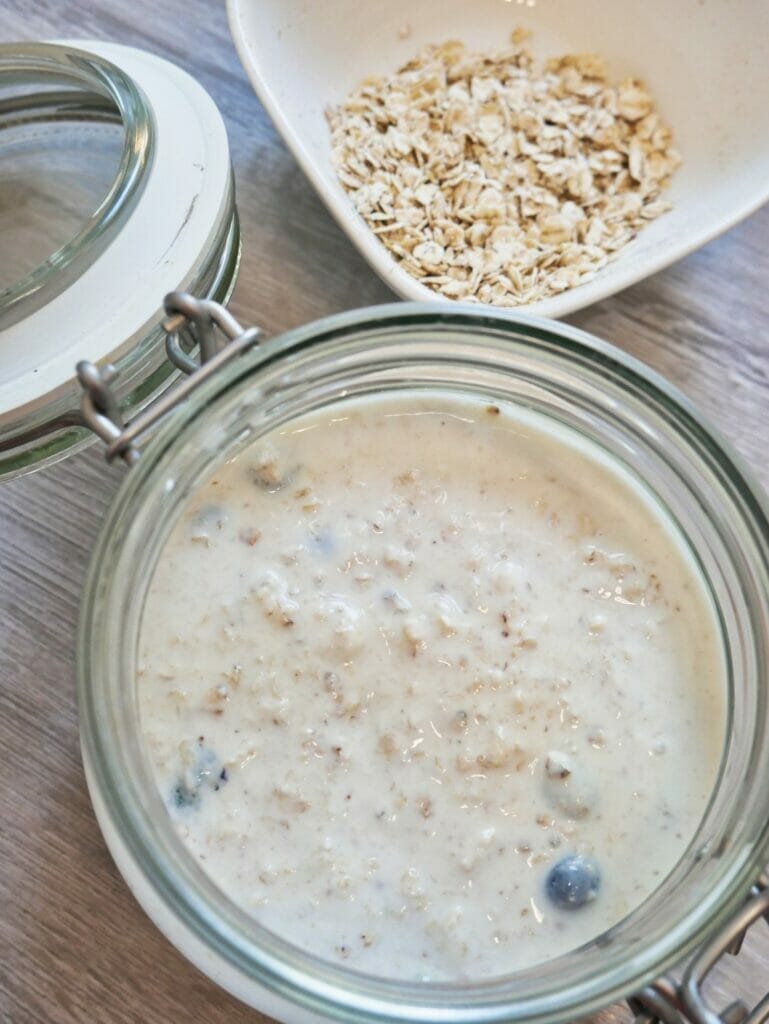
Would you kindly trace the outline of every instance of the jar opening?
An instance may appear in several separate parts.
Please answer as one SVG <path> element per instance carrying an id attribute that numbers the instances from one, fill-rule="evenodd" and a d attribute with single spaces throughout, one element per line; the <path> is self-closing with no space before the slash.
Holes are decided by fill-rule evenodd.
<path id="1" fill-rule="evenodd" d="M 769 525 L 757 491 L 739 464 L 680 395 L 644 367 L 605 344 L 563 325 L 432 307 L 402 307 L 348 314 L 297 331 L 230 366 L 221 380 L 208 381 L 192 404 L 169 421 L 127 480 L 94 557 L 80 637 L 81 699 L 84 753 L 107 841 L 148 911 L 178 946 L 200 965 L 213 953 L 226 987 L 255 1006 L 264 990 L 338 1020 L 445 1020 L 461 1011 L 463 1021 L 570 1021 L 636 991 L 676 965 L 736 908 L 761 868 L 769 843 L 769 799 L 762 781 L 769 769 L 769 716 L 765 683 L 769 648 Z M 246 439 L 344 397 L 369 391 L 438 386 L 517 402 L 582 430 L 634 470 L 668 509 L 688 541 L 710 585 L 726 641 L 731 703 L 725 759 L 706 816 L 683 859 L 643 905 L 594 943 L 519 975 L 463 986 L 394 984 L 328 965 L 278 939 L 226 900 L 188 855 L 174 833 L 142 753 L 135 692 L 136 646 L 145 593 L 162 545 L 181 504 L 218 463 L 240 450 Z"/>

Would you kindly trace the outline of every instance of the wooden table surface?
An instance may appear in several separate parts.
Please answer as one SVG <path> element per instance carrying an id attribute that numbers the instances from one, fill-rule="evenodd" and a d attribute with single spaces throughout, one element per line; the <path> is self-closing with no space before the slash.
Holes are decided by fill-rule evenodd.
<path id="1" fill-rule="evenodd" d="M 169 1024 L 174 1021 L 241 1024 L 265 1019 L 224 994 L 184 960 L 155 929 L 132 898 L 105 849 L 89 803 L 79 756 L 75 694 L 74 642 L 81 587 L 88 556 L 122 470 L 108 470 L 95 449 L 44 472 L 0 486 L 0 1018 L 3 1024 Z M 166 56 L 194 74 L 218 103 L 229 129 L 243 232 L 243 263 L 232 307 L 239 317 L 275 333 L 324 315 L 393 298 L 339 231 L 283 145 L 250 88 L 231 44 L 222 3 L 210 0 L 118 1 L 114 0 L 4 0 L 0 8 L 0 40 L 101 37 L 142 47 Z M 651 364 L 685 390 L 732 441 L 765 484 L 769 485 L 769 260 L 769 206 L 720 239 L 661 274 L 572 318 L 577 325 L 604 337 Z M 769 984 L 769 929 L 764 929 L 725 973 L 722 993 L 713 988 L 716 1003 L 740 992 L 754 996 Z M 626 1019 L 620 1010 L 600 1014 L 605 1021 Z"/>

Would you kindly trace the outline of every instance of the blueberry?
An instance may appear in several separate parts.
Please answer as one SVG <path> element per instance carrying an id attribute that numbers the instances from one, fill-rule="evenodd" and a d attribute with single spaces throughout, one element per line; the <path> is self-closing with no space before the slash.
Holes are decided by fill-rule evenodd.
<path id="1" fill-rule="evenodd" d="M 549 899 L 558 907 L 564 909 L 578 909 L 596 898 L 600 889 L 601 877 L 599 868 L 592 859 L 577 855 L 572 855 L 563 858 L 551 868 L 546 881 L 546 889 Z"/>
<path id="2" fill-rule="evenodd" d="M 174 787 L 172 791 L 172 801 L 175 807 L 180 808 L 187 808 L 197 806 L 200 801 L 200 792 L 198 786 L 191 786 L 184 779 L 180 779 Z"/>
<path id="3" fill-rule="evenodd" d="M 312 539 L 318 551 L 324 555 L 333 555 L 336 548 L 336 544 L 334 538 L 330 532 L 321 532 L 312 535 Z"/>
<path id="4" fill-rule="evenodd" d="M 195 761 L 194 770 L 195 779 L 198 784 L 202 783 L 218 772 L 217 757 L 211 750 L 204 746 L 199 742 L 199 747 Z"/>
<path id="5" fill-rule="evenodd" d="M 187 809 L 199 806 L 206 791 L 210 789 L 217 792 L 220 788 L 220 782 L 228 782 L 228 775 L 226 770 L 213 752 L 205 744 L 204 737 L 199 737 L 193 755 L 192 763 L 185 767 L 171 790 L 171 804 L 178 809 Z"/>

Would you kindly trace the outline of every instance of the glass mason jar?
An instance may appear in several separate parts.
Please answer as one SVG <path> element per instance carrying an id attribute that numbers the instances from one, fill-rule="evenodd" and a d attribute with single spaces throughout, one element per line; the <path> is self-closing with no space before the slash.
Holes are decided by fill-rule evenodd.
<path id="1" fill-rule="evenodd" d="M 212 100 L 190 75 L 159 57 L 114 42 L 0 44 L 0 250 L 0 479 L 49 465 L 94 440 L 78 413 L 80 389 L 72 369 L 80 357 L 114 365 L 119 376 L 114 398 L 126 416 L 134 414 L 167 387 L 175 369 L 165 358 L 157 314 L 157 294 L 180 287 L 226 302 L 238 271 L 240 240 L 226 128 Z"/>
<path id="2" fill-rule="evenodd" d="M 149 916 L 197 966 L 241 999 L 284 1021 L 393 1021 L 414 1022 L 571 1021 L 643 989 L 685 961 L 736 914 L 769 857 L 769 734 L 769 524 L 764 496 L 736 457 L 683 396 L 650 369 L 609 345 L 565 324 L 459 307 L 400 304 L 338 315 L 301 328 L 237 356 L 202 381 L 168 417 L 122 485 L 101 534 L 87 580 L 79 638 L 79 695 L 84 763 L 97 816 L 117 864 Z M 717 784 L 703 819 L 684 856 L 656 891 L 628 917 L 585 947 L 522 972 L 474 984 L 401 983 L 365 975 L 316 958 L 267 931 L 224 896 L 184 848 L 157 791 L 143 747 L 136 696 L 137 639 L 145 595 L 165 539 L 188 498 L 218 465 L 266 432 L 312 410 L 354 395 L 414 389 L 451 390 L 524 405 L 590 439 L 647 487 L 667 511 L 698 564 L 718 613 L 728 675 L 728 732 Z"/>

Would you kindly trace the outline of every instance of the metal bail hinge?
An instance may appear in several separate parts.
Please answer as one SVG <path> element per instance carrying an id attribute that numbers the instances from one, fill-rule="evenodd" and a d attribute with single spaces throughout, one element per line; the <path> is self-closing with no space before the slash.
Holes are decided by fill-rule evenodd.
<path id="1" fill-rule="evenodd" d="M 162 325 L 166 335 L 165 347 L 168 359 L 188 377 L 141 412 L 129 423 L 124 423 L 117 399 L 111 386 L 118 374 L 111 364 L 101 368 L 88 361 L 80 361 L 75 369 L 83 391 L 81 399 L 81 414 L 84 423 L 107 444 L 106 460 L 111 463 L 118 455 L 129 467 L 135 463 L 141 454 L 136 442 L 141 435 L 166 415 L 222 366 L 259 343 L 260 331 L 255 327 L 244 329 L 221 304 L 208 300 L 200 300 L 186 293 L 176 292 L 167 295 L 164 304 L 166 315 Z M 198 363 L 189 353 L 197 347 L 201 357 Z"/>
<path id="2" fill-rule="evenodd" d="M 710 941 L 698 949 L 693 958 L 685 967 L 680 982 L 668 977 L 661 978 L 627 1001 L 634 1016 L 633 1024 L 769 1024 L 769 992 L 752 1010 L 740 999 L 734 1001 L 719 1013 L 709 1007 L 703 995 L 703 985 L 714 966 L 727 954 L 737 956 L 747 932 L 762 919 L 769 923 L 769 872 L 765 872 L 751 889 L 747 900 Z"/>

